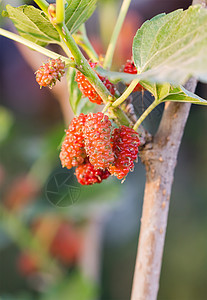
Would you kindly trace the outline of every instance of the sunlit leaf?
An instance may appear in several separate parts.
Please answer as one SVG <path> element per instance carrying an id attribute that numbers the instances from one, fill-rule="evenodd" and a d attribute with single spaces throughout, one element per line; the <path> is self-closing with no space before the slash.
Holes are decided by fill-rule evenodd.
<path id="1" fill-rule="evenodd" d="M 24 5 L 16 8 L 10 5 L 6 5 L 7 13 L 3 14 L 10 18 L 14 24 L 20 35 L 29 40 L 37 44 L 44 46 L 50 43 L 56 43 L 60 41 L 59 35 L 57 31 L 42 11 L 31 6 Z"/>
<path id="2" fill-rule="evenodd" d="M 157 16 L 150 20 L 145 22 L 136 34 L 133 43 L 133 58 L 141 80 L 147 80 L 157 82 L 170 82 L 176 84 L 183 84 L 192 75 L 207 83 L 207 10 L 198 5 L 189 7 L 185 12 L 181 9 L 175 11 L 169 14 L 162 14 Z"/>
<path id="3" fill-rule="evenodd" d="M 66 0 L 67 4 L 65 12 L 65 19 L 66 25 L 70 32 L 73 33 L 80 27 L 80 25 L 84 23 L 91 16 L 95 9 L 97 0 Z"/>
<path id="4" fill-rule="evenodd" d="M 162 101 L 166 101 L 181 102 L 189 102 L 194 104 L 207 105 L 207 101 L 204 99 L 191 92 L 187 91 L 184 87 L 181 86 L 180 88 L 176 88 L 171 91 Z"/>

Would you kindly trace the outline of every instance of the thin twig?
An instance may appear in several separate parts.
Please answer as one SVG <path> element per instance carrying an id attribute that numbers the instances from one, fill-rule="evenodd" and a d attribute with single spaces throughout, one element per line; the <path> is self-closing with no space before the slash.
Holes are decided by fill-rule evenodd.
<path id="1" fill-rule="evenodd" d="M 107 68 L 106 69 L 111 67 L 113 57 L 117 40 L 123 24 L 125 18 L 130 4 L 131 2 L 131 0 L 124 0 L 121 7 L 117 21 L 108 47 L 103 65 L 103 68 Z"/>

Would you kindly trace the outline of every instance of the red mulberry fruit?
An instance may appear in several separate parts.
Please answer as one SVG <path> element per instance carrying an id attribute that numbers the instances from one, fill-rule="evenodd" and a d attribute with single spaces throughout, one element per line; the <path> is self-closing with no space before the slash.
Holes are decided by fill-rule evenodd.
<path id="1" fill-rule="evenodd" d="M 127 62 L 124 67 L 124 72 L 126 73 L 133 74 L 137 74 L 137 70 L 133 61 L 129 60 L 127 60 Z M 133 91 L 135 92 L 137 91 L 141 91 L 145 89 L 143 87 L 139 82 L 134 89 Z"/>
<path id="2" fill-rule="evenodd" d="M 68 129 L 66 132 L 66 136 L 64 140 L 61 148 L 60 157 L 61 162 L 63 167 L 67 167 L 69 169 L 75 166 L 77 166 L 83 163 L 86 156 L 85 146 L 84 143 L 83 130 L 86 116 L 84 114 L 80 114 L 79 116 L 74 118 L 70 124 Z"/>
<path id="3" fill-rule="evenodd" d="M 111 123 L 107 116 L 100 112 L 96 113 L 87 115 L 84 128 L 85 147 L 87 155 L 89 156 L 89 160 L 92 165 L 97 169 L 99 168 L 104 169 L 109 167 L 112 162 L 113 164 L 114 158 L 114 154 L 112 150 L 111 143 L 110 138 L 111 140 Z"/>
<path id="4" fill-rule="evenodd" d="M 115 159 L 114 164 L 109 167 L 109 171 L 111 175 L 115 175 L 118 179 L 122 179 L 123 178 L 127 175 L 129 171 L 132 171 L 134 166 L 134 162 L 137 158 L 138 150 L 138 146 L 140 145 L 140 141 L 137 133 L 131 128 L 130 128 L 123 125 L 119 128 L 114 130 L 112 136 L 112 142 L 113 146 L 112 147 L 113 151 L 115 154 Z"/>
<path id="5" fill-rule="evenodd" d="M 76 170 L 75 174 L 79 183 L 83 185 L 91 185 L 95 183 L 100 183 L 103 181 L 101 180 L 107 179 L 110 175 L 109 171 L 106 169 L 95 169 L 93 165 L 87 160 L 85 163 L 77 167 Z"/>
<path id="6" fill-rule="evenodd" d="M 78 84 L 78 86 L 80 90 L 85 97 L 88 97 L 91 102 L 98 104 L 102 104 L 103 102 L 101 98 L 98 94 L 94 88 L 87 79 L 81 72 L 77 71 L 76 76 L 76 80 Z M 112 95 L 116 94 L 115 93 L 115 89 L 113 84 L 107 79 L 106 78 L 99 75 L 98 76 L 103 83 Z M 91 63 L 90 61 L 89 65 L 93 68 L 95 67 L 96 63 Z"/>
<path id="7" fill-rule="evenodd" d="M 42 65 L 36 72 L 36 80 L 40 86 L 40 87 L 44 86 L 44 87 L 48 86 L 51 88 L 55 85 L 57 80 L 61 81 L 60 80 L 63 75 L 64 75 L 65 71 L 64 72 L 65 64 L 65 63 L 60 60 L 62 59 L 52 59 L 47 63 Z"/>

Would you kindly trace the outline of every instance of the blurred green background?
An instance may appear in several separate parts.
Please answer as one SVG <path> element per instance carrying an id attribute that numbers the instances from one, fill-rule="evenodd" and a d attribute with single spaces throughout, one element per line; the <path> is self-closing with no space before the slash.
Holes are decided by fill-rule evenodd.
<path id="1" fill-rule="evenodd" d="M 0 199 L 0 299 L 18 300 L 35 299 L 48 300 L 52 299 L 87 300 L 129 300 L 136 253 L 145 178 L 144 167 L 139 162 L 123 184 L 113 178 L 99 185 L 86 187 L 82 187 L 74 181 L 74 173 L 62 169 L 59 160 L 59 145 L 69 121 L 73 117 L 68 105 L 67 93 L 63 92 L 65 85 L 64 81 L 53 90 L 45 89 L 40 90 L 35 80 L 34 72 L 45 59 L 1 36 L 0 39 Z M 161 278 L 158 300 L 206 300 L 207 288 L 206 282 L 207 274 L 207 154 L 207 144 L 207 111 L 205 107 L 193 105 L 192 107 L 179 154 L 172 194 Z M 143 21 L 161 12 L 169 12 L 178 8 L 188 8 L 190 1 L 139 0 L 132 3 L 120 36 L 113 66 L 118 71 L 131 56 L 131 45 L 134 34 Z M 112 0 L 98 2 L 98 9 L 86 24 L 90 39 L 99 54 L 103 54 L 107 47 L 121 1 Z M 145 124 L 150 130 L 154 130 L 154 124 L 158 124 L 162 113 L 161 108 L 148 117 Z M 137 93 L 133 95 L 138 114 L 148 104 L 145 95 Z M 65 202 L 61 205 L 54 205 L 57 199 L 51 199 L 47 190 L 55 191 L 57 197 L 66 193 Z M 61 185 L 61 179 L 68 172 L 70 185 L 76 193 L 71 196 L 67 185 Z M 200 96 L 207 99 L 207 86 L 199 83 L 196 92 Z M 9 20 L 0 19 L 1 26 L 9 30 L 14 30 Z M 21 1 L 1 1 L 1 10 L 7 4 L 20 5 Z M 53 179 L 60 175 L 60 182 Z"/>

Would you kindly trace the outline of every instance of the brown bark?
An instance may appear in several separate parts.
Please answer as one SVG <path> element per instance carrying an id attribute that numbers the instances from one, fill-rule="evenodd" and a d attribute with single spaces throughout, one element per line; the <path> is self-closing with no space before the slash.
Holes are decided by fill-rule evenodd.
<path id="1" fill-rule="evenodd" d="M 141 158 L 146 167 L 146 183 L 144 197 L 143 208 L 137 258 L 135 268 L 133 283 L 131 300 L 156 300 L 158 292 L 160 275 L 164 245 L 166 230 L 171 191 L 174 176 L 174 172 L 177 161 L 177 157 L 184 130 L 190 109 L 190 103 L 171 103 L 166 103 L 162 119 L 157 133 L 151 143 L 147 143 L 141 153 Z M 196 79 L 192 78 L 186 83 L 186 89 L 194 93 L 197 84 Z M 193 5 L 200 4 L 205 8 L 207 5 L 207 0 L 193 0 Z"/>
<path id="2" fill-rule="evenodd" d="M 178 152 L 187 118 L 189 113 L 190 107 L 190 103 L 170 103 L 166 103 L 162 119 L 157 133 L 152 142 L 146 145 L 140 154 L 142 160 L 146 167 L 146 181 L 140 234 L 137 259 L 136 263 L 132 293 L 132 300 L 156 300 L 159 286 L 159 280 L 167 222 L 171 190 Z M 185 87 L 194 93 L 196 85 L 196 80 L 192 78 Z"/>

